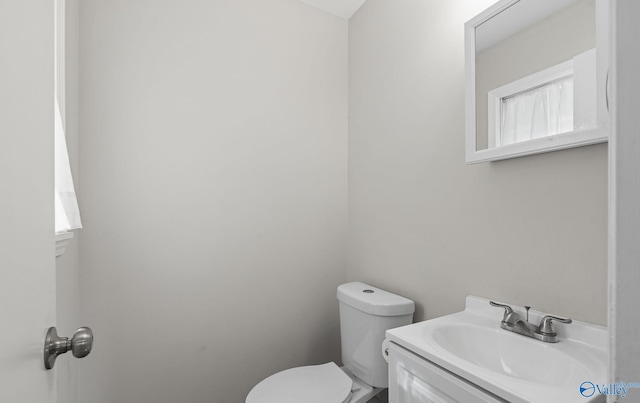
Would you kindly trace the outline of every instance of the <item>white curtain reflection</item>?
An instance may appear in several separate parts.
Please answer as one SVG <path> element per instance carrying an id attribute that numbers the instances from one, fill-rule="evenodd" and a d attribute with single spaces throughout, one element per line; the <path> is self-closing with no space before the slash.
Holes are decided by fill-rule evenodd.
<path id="1" fill-rule="evenodd" d="M 55 101 L 55 145 L 54 149 L 55 153 L 55 232 L 58 233 L 81 228 L 82 226 L 70 167 L 61 113 L 57 100 Z"/>
<path id="2" fill-rule="evenodd" d="M 502 99 L 501 108 L 501 119 L 502 117 L 499 145 L 507 145 L 567 132 L 573 131 L 573 77 L 568 77 L 510 97 Z"/>

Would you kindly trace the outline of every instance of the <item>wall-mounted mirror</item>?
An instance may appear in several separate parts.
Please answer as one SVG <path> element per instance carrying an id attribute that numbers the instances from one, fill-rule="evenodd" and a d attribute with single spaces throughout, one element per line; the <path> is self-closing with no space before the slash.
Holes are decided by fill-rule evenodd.
<path id="1" fill-rule="evenodd" d="M 603 142 L 608 139 L 607 110 L 607 37 L 605 0 L 502 0 L 465 24 L 466 78 L 466 163 L 472 163 L 504 159 Z"/>

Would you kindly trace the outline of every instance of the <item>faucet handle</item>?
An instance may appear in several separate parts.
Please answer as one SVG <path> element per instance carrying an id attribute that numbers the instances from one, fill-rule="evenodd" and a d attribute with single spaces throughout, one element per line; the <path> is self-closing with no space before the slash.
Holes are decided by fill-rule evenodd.
<path id="1" fill-rule="evenodd" d="M 553 320 L 563 323 L 568 324 L 572 323 L 572 319 L 558 317 L 551 315 L 545 315 L 542 319 L 538 328 L 537 333 L 545 335 L 557 335 L 553 328 L 552 323 Z"/>
<path id="2" fill-rule="evenodd" d="M 497 307 L 504 308 L 505 312 L 503 317 L 501 327 L 510 331 L 521 319 L 520 315 L 513 310 L 510 306 L 490 301 L 490 305 Z"/>
<path id="3" fill-rule="evenodd" d="M 512 308 L 509 306 L 504 304 L 500 304 L 493 301 L 490 301 L 490 305 L 496 307 L 504 308 L 505 310 L 504 316 L 506 319 L 506 317 L 514 312 Z"/>
<path id="4" fill-rule="evenodd" d="M 545 315 L 542 319 L 538 328 L 534 333 L 534 337 L 539 340 L 546 342 L 557 343 L 559 340 L 558 335 L 553 328 L 552 323 L 553 320 L 563 323 L 568 324 L 572 323 L 572 319 L 558 317 L 550 315 Z"/>

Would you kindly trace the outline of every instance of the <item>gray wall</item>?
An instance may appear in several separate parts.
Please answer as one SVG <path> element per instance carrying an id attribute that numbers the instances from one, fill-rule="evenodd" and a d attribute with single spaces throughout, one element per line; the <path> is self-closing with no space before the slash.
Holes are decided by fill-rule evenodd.
<path id="1" fill-rule="evenodd" d="M 489 0 L 369 0 L 349 23 L 289 0 L 197 1 L 83 0 L 80 12 L 80 177 L 78 188 L 84 224 L 80 248 L 81 320 L 96 331 L 96 350 L 82 364 L 79 401 L 97 403 L 242 402 L 252 385 L 281 368 L 339 360 L 338 317 L 335 287 L 346 279 L 364 281 L 414 299 L 418 303 L 417 321 L 461 310 L 467 294 L 479 295 L 604 325 L 606 318 L 606 144 L 493 163 L 464 166 L 464 68 L 463 23 L 493 2 Z"/>
<path id="2" fill-rule="evenodd" d="M 450 1 L 428 0 L 369 0 L 349 22 L 349 235 L 347 279 L 358 279 L 416 300 L 418 321 L 462 310 L 466 294 L 479 295 L 602 325 L 606 324 L 607 266 L 607 146 L 598 145 L 497 162 L 466 166 L 464 162 L 464 22 L 490 5 L 493 1 L 455 0 Z"/>
<path id="3" fill-rule="evenodd" d="M 81 160 L 80 195 L 84 226 L 81 249 L 82 318 L 96 333 L 95 351 L 83 362 L 79 401 L 97 403 L 243 402 L 251 387 L 270 374 L 289 367 L 340 360 L 336 287 L 345 280 L 347 187 L 347 22 L 291 0 L 178 1 L 168 0 L 88 0 L 81 4 Z"/>

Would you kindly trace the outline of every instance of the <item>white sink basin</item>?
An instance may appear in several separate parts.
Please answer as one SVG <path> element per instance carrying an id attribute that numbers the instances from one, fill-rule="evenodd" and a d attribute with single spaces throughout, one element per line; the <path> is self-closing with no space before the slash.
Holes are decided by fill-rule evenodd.
<path id="1" fill-rule="evenodd" d="M 579 392 L 580 385 L 584 382 L 605 384 L 607 378 L 606 328 L 574 321 L 571 325 L 554 324 L 560 336 L 560 343 L 547 343 L 499 328 L 503 311 L 490 307 L 487 300 L 475 297 L 468 297 L 465 311 L 439 318 L 387 331 L 387 339 L 456 374 L 510 402 L 550 402 L 549 397 L 553 395 L 553 401 L 572 402 L 587 402 L 600 400 L 603 396 L 594 396 L 597 400 L 584 398 Z M 542 314 L 531 311 L 530 322 L 537 324 Z"/>
<path id="2" fill-rule="evenodd" d="M 533 339 L 526 339 L 522 336 L 511 333 L 499 328 L 489 328 L 475 325 L 459 324 L 452 324 L 433 328 L 432 338 L 443 349 L 470 363 L 491 371 L 527 381 L 556 386 L 575 386 L 586 380 L 592 379 L 596 374 L 589 369 L 589 362 L 583 362 L 580 356 L 572 356 L 562 349 L 554 348 L 548 343 L 544 343 Z"/>

